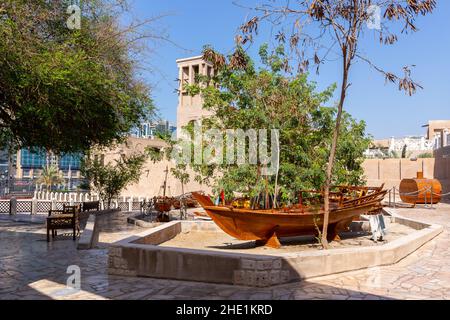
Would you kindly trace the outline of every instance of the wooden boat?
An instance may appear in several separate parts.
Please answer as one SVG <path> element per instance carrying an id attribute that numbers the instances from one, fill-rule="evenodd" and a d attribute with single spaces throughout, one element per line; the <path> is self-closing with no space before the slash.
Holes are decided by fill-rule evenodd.
<path id="1" fill-rule="evenodd" d="M 338 191 L 330 191 L 329 198 L 331 202 L 336 202 L 340 204 L 346 201 L 352 200 L 352 199 L 369 195 L 382 191 L 384 187 L 384 183 L 379 187 L 354 186 L 333 186 L 329 189 Z M 303 193 L 318 194 L 323 197 L 324 193 L 323 189 L 322 191 L 311 190 L 301 190 L 299 197 L 299 203 L 302 204 L 303 202 Z"/>
<path id="2" fill-rule="evenodd" d="M 199 205 L 197 201 L 193 198 L 192 199 L 192 195 L 188 195 L 183 198 L 184 205 L 185 203 L 186 208 L 195 208 L 199 207 Z M 176 209 L 180 209 L 181 207 L 181 196 L 177 196 L 179 197 L 173 197 L 172 200 L 172 204 L 175 210 Z"/>
<path id="3" fill-rule="evenodd" d="M 440 182 L 436 179 L 427 179 L 423 177 L 423 172 L 417 172 L 417 178 L 413 179 L 404 179 L 401 181 L 399 189 L 400 193 L 400 197 L 403 202 L 415 205 L 418 204 L 437 204 L 441 201 L 442 187 Z"/>
<path id="4" fill-rule="evenodd" d="M 262 210 L 240 209 L 229 206 L 215 206 L 209 197 L 198 193 L 193 193 L 194 198 L 197 200 L 214 222 L 225 232 L 235 238 L 242 240 L 256 240 L 258 245 L 266 245 L 270 247 L 279 248 L 281 245 L 279 241 L 279 237 L 288 237 L 304 235 L 317 235 L 318 231 L 322 229 L 324 212 L 322 206 L 301 208 L 289 208 Z M 381 202 L 388 191 L 384 190 L 340 203 L 334 202 L 330 204 L 330 211 L 328 233 L 327 238 L 331 241 L 338 238 L 338 233 L 347 230 L 354 218 L 367 213 L 373 213 L 382 209 Z"/>
<path id="5" fill-rule="evenodd" d="M 211 220 L 210 216 L 207 214 L 203 212 L 198 211 L 194 211 L 193 214 L 198 218 L 207 220 Z"/>
<path id="6" fill-rule="evenodd" d="M 166 196 L 167 188 L 167 182 L 168 174 L 169 170 L 167 165 L 165 171 L 165 179 L 163 185 L 162 184 L 161 188 L 163 191 L 163 196 L 158 196 L 153 198 L 153 206 L 154 208 L 158 213 L 156 220 L 158 222 L 169 222 L 170 220 L 169 212 L 172 208 L 173 204 L 173 198 L 171 197 Z"/>
<path id="7" fill-rule="evenodd" d="M 167 197 L 156 197 L 154 200 L 154 206 L 155 210 L 161 213 L 168 212 L 170 211 L 172 206 L 172 202 L 171 198 Z"/>

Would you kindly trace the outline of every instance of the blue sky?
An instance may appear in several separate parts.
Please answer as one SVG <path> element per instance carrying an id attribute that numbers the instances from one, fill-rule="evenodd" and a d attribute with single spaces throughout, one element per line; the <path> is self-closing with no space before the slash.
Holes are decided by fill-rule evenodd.
<path id="1" fill-rule="evenodd" d="M 400 41 L 395 45 L 390 47 L 380 46 L 369 32 L 362 44 L 364 53 L 379 65 L 389 71 L 400 73 L 402 66 L 414 64 L 413 78 L 425 88 L 411 97 L 399 91 L 395 85 L 386 84 L 383 77 L 363 63 L 357 63 L 351 71 L 350 80 L 352 84 L 349 93 L 345 109 L 358 119 L 365 120 L 367 124 L 367 131 L 376 138 L 422 134 L 426 131 L 421 126 L 429 120 L 450 119 L 450 0 L 438 0 L 438 8 L 432 15 L 418 18 L 417 24 L 419 32 L 400 37 Z M 232 49 L 237 28 L 250 12 L 233 4 L 231 0 L 133 0 L 132 5 L 133 14 L 142 19 L 163 14 L 168 14 L 155 25 L 156 30 L 163 30 L 170 35 L 170 40 L 177 44 L 161 43 L 157 44 L 149 59 L 153 71 L 145 73 L 145 78 L 153 88 L 152 93 L 156 104 L 162 117 L 174 122 L 176 118 L 177 96 L 175 92 L 177 74 L 176 59 L 200 54 L 203 46 L 209 44 L 223 53 L 229 53 Z M 310 78 L 318 83 L 318 89 L 322 89 L 333 83 L 339 83 L 340 71 L 338 63 L 331 62 L 322 67 L 319 77 L 314 75 Z M 271 38 L 266 28 L 258 36 L 258 42 L 270 42 Z M 249 52 L 256 59 L 258 43 Z M 240 0 L 241 4 L 259 2 L 256 0 Z"/>

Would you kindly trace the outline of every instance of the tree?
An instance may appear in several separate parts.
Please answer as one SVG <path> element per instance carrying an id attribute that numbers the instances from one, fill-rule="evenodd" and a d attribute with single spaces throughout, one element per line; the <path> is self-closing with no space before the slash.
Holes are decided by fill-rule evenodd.
<path id="1" fill-rule="evenodd" d="M 71 30 L 66 26 L 68 2 L 64 0 L 44 1 L 4 0 L 0 5 L 0 143 L 15 145 L 19 147 L 40 147 L 58 153 L 83 152 L 96 145 L 108 145 L 123 138 L 141 119 L 151 116 L 154 109 L 147 85 L 140 79 L 138 71 L 142 64 L 138 62 L 146 39 L 151 36 L 145 27 L 150 21 L 142 22 L 138 25 L 122 26 L 120 21 L 125 1 L 90 0 L 82 1 L 81 28 Z"/>
<path id="2" fill-rule="evenodd" d="M 180 181 L 182 188 L 182 195 L 185 193 L 184 188 L 184 187 L 190 180 L 190 176 L 188 172 L 187 174 L 187 165 L 183 164 L 180 164 L 175 167 L 176 168 L 171 168 L 171 172 L 174 177 L 178 180 Z"/>
<path id="3" fill-rule="evenodd" d="M 405 159 L 407 156 L 407 145 L 405 144 L 402 149 L 401 158 Z"/>
<path id="4" fill-rule="evenodd" d="M 173 157 L 175 151 L 176 153 L 177 144 L 178 140 L 173 140 L 170 134 L 167 133 L 163 134 L 158 134 L 158 137 L 162 140 L 166 142 L 166 146 L 162 148 L 150 147 L 146 147 L 145 151 L 149 157 L 154 163 L 159 162 L 165 160 L 174 160 Z M 187 171 L 188 167 L 186 163 L 176 163 L 175 167 L 170 170 L 172 176 L 176 178 L 181 184 L 182 190 L 182 194 L 184 194 L 184 187 L 190 180 L 190 175 Z"/>
<path id="5" fill-rule="evenodd" d="M 226 131 L 230 129 L 275 129 L 279 130 L 280 164 L 278 176 L 262 177 L 261 173 L 265 165 L 258 158 L 258 163 L 250 164 L 247 152 L 245 165 L 235 162 L 206 163 L 204 158 L 202 164 L 191 164 L 197 175 L 194 179 L 212 186 L 217 193 L 224 189 L 227 198 L 232 198 L 235 191 L 253 197 L 268 191 L 272 194 L 280 194 L 285 202 L 297 202 L 299 190 L 321 189 L 326 177 L 322 169 L 326 163 L 329 145 L 332 138 L 336 108 L 324 106 L 331 97 L 335 88 L 334 84 L 322 92 L 317 92 L 315 84 L 308 81 L 306 74 L 289 76 L 283 72 L 283 63 L 285 55 L 284 47 L 280 46 L 270 53 L 266 44 L 259 49 L 262 66 L 258 68 L 248 55 L 241 52 L 226 58 L 207 46 L 204 51 L 204 59 L 213 62 L 216 73 L 213 78 L 199 77 L 197 84 L 188 85 L 184 87 L 191 95 L 201 94 L 204 101 L 203 107 L 211 111 L 213 115 L 202 120 L 202 130 L 216 129 L 225 136 L 224 143 L 228 146 Z M 335 181 L 347 184 L 362 183 L 362 168 L 363 154 L 371 140 L 365 135 L 365 122 L 357 122 L 344 112 L 343 121 L 345 125 L 340 129 L 343 142 L 338 149 Z M 237 142 L 233 141 L 233 149 L 227 147 L 223 153 L 223 158 L 237 159 Z M 191 124 L 185 128 L 193 135 L 193 129 Z M 203 153 L 210 147 L 210 143 L 205 143 Z M 235 64 L 237 55 L 242 63 Z M 249 149 L 248 139 L 244 148 Z M 204 138 L 208 142 L 213 140 Z"/>
<path id="6" fill-rule="evenodd" d="M 56 165 L 52 165 L 48 166 L 44 166 L 42 170 L 41 176 L 35 181 L 39 184 L 44 184 L 47 188 L 47 190 L 51 190 L 54 185 L 60 184 L 64 182 L 64 180 L 60 173 Z"/>
<path id="7" fill-rule="evenodd" d="M 333 173 L 344 106 L 350 85 L 349 76 L 352 65 L 358 60 L 368 63 L 370 67 L 383 75 L 387 81 L 397 83 L 399 88 L 410 95 L 414 94 L 421 86 L 411 79 L 411 66 L 403 66 L 404 76 L 399 76 L 385 70 L 374 63 L 360 51 L 360 41 L 363 37 L 366 24 L 371 23 L 377 28 L 376 33 L 381 45 L 391 45 L 397 42 L 399 34 L 418 31 L 415 25 L 416 18 L 433 12 L 436 6 L 436 0 L 299 0 L 295 1 L 287 1 L 280 5 L 274 0 L 253 9 L 258 13 L 241 26 L 242 33 L 236 37 L 239 44 L 252 43 L 253 35 L 258 33 L 258 26 L 263 21 L 269 21 L 279 32 L 275 31 L 276 39 L 282 43 L 288 43 L 298 59 L 297 67 L 298 72 L 305 72 L 312 61 L 317 67 L 318 73 L 321 64 L 325 63 L 331 54 L 335 53 L 341 58 L 341 84 L 335 126 L 326 169 L 326 180 L 324 186 L 324 222 L 322 236 L 323 247 L 328 248 L 327 235 L 330 209 L 328 197 Z M 379 10 L 385 20 L 376 27 L 376 15 L 373 14 Z M 287 24 L 292 33 L 287 34 L 282 28 Z M 289 59 L 285 58 L 285 68 L 289 71 Z M 338 49 L 334 50 L 335 45 Z"/>
<path id="8" fill-rule="evenodd" d="M 105 164 L 100 157 L 87 158 L 83 160 L 81 171 L 83 175 L 87 180 L 90 186 L 99 196 L 105 207 L 106 208 L 111 208 L 112 201 L 119 196 L 121 191 L 128 185 L 139 181 L 143 165 L 144 165 L 146 157 L 141 154 L 135 154 L 128 156 L 123 156 L 119 159 Z"/>

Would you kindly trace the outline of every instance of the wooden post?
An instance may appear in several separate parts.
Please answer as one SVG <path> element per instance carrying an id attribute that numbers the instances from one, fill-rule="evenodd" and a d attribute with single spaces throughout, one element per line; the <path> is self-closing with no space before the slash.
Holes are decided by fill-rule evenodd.
<path id="1" fill-rule="evenodd" d="M 128 200 L 128 208 L 131 213 L 133 210 L 133 197 L 130 197 Z"/>
<path id="2" fill-rule="evenodd" d="M 393 198 L 394 198 L 393 201 L 394 204 L 393 207 L 396 208 L 396 187 L 394 187 Z"/>
<path id="3" fill-rule="evenodd" d="M 430 208 L 433 209 L 433 185 L 431 185 L 431 199 Z"/>
<path id="4" fill-rule="evenodd" d="M 380 164 L 380 160 L 377 161 L 378 176 L 378 180 L 381 180 L 381 175 Z"/>
<path id="5" fill-rule="evenodd" d="M 31 215 L 36 215 L 37 213 L 38 200 L 35 198 L 33 198 L 32 201 L 31 211 Z"/>
<path id="6" fill-rule="evenodd" d="M 16 215 L 17 213 L 17 199 L 14 197 L 13 196 L 10 200 L 10 207 L 9 214 L 12 215 Z"/>
<path id="7" fill-rule="evenodd" d="M 391 202 L 391 198 L 392 194 L 390 193 L 392 193 L 392 189 L 390 189 L 389 192 L 389 207 L 391 207 L 392 203 Z"/>

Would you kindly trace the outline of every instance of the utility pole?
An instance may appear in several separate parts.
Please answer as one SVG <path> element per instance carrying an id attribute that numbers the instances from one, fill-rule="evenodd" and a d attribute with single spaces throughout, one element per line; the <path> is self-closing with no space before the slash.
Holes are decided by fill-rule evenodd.
<path id="1" fill-rule="evenodd" d="M 166 166 L 166 170 L 164 171 L 165 173 L 165 178 L 163 186 L 163 197 L 167 196 L 166 195 L 167 181 L 168 175 L 169 169 L 168 171 L 168 166 Z"/>
<path id="2" fill-rule="evenodd" d="M 69 163 L 68 178 L 68 188 L 70 192 L 71 189 L 71 164 Z"/>
<path id="3" fill-rule="evenodd" d="M 10 193 L 11 185 L 13 178 L 13 172 L 15 167 L 14 160 L 11 150 L 8 150 L 8 165 L 7 178 L 5 190 L 5 195 L 6 195 Z"/>

